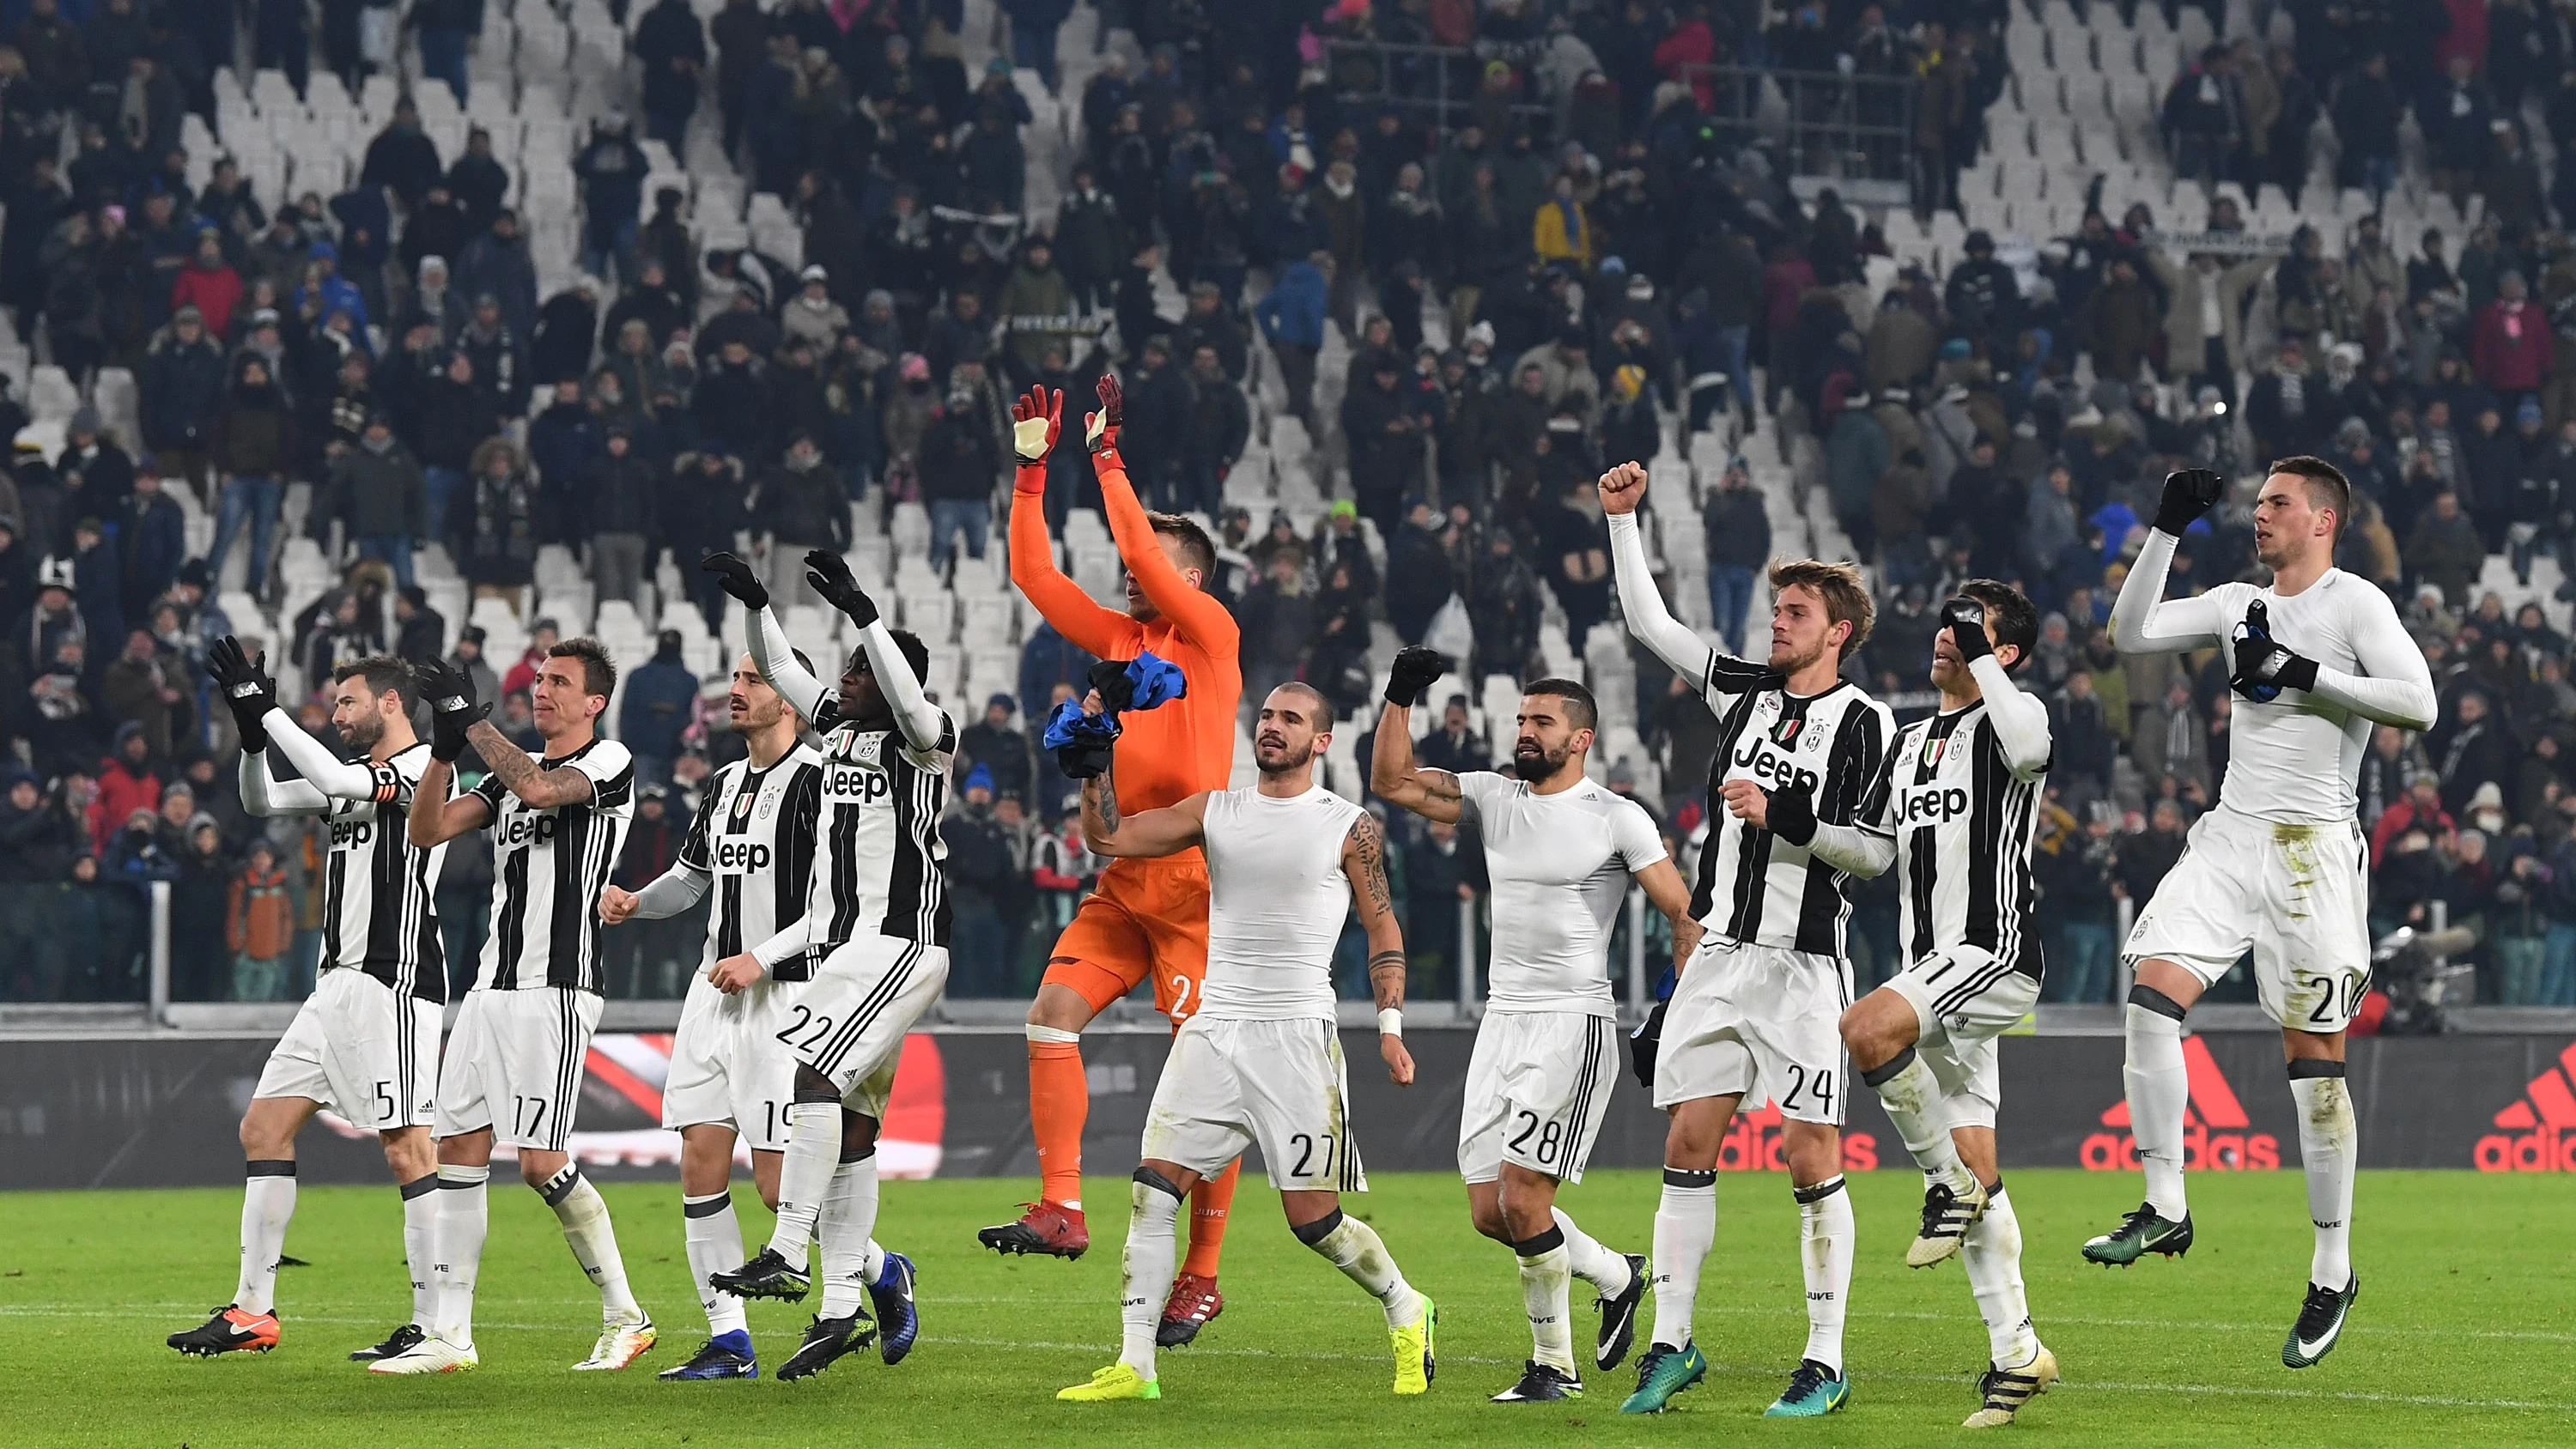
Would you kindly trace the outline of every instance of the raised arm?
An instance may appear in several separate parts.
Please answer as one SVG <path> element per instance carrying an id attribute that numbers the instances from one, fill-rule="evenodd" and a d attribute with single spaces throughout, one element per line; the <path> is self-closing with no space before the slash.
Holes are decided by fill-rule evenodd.
<path id="1" fill-rule="evenodd" d="M 911 751 L 919 755 L 954 746 L 947 715 L 926 696 L 924 687 L 883 621 L 872 598 L 858 585 L 844 557 L 830 549 L 814 549 L 805 556 L 808 584 L 860 628 L 861 647 L 881 692 L 894 711 L 898 727 Z M 764 634 L 773 624 L 764 610 Z"/>
<path id="2" fill-rule="evenodd" d="M 1373 793 L 1424 818 L 1440 823 L 1456 823 L 1463 813 L 1463 793 L 1457 776 L 1444 770 L 1416 768 L 1409 723 L 1410 711 L 1422 688 L 1445 672 L 1447 662 L 1433 649 L 1412 645 L 1399 653 L 1392 669 L 1373 749 L 1370 786 Z"/>
<path id="3" fill-rule="evenodd" d="M 1351 886 L 1354 909 L 1365 933 L 1369 953 L 1367 964 L 1381 1037 L 1381 1053 L 1391 1080 L 1402 1087 L 1412 1085 L 1416 1067 L 1402 1041 L 1402 1010 L 1406 989 L 1407 958 L 1385 871 L 1383 833 L 1375 817 L 1364 810 L 1355 817 L 1344 842 L 1341 864 Z"/>
<path id="4" fill-rule="evenodd" d="M 817 722 L 816 712 L 829 697 L 823 682 L 797 662 L 793 646 L 775 616 L 768 589 L 748 562 L 727 550 L 707 554 L 700 563 L 701 570 L 715 576 L 723 590 L 748 610 L 747 646 L 757 670 L 801 718 L 810 723 Z"/>
<path id="5" fill-rule="evenodd" d="M 244 749 L 239 766 L 240 797 L 245 810 L 254 817 L 312 816 L 327 814 L 333 807 L 333 800 L 306 780 L 276 780 L 268 767 L 265 753 Z"/>
<path id="6" fill-rule="evenodd" d="M 582 803 L 593 798 L 596 782 L 587 771 L 573 768 L 547 768 L 514 744 L 487 720 L 477 720 L 468 730 L 467 739 L 502 785 L 531 809 L 546 809 Z"/>
<path id="7" fill-rule="evenodd" d="M 1012 582 L 1066 640 L 1099 658 L 1132 657 L 1137 626 L 1127 615 L 1101 606 L 1056 566 L 1044 509 L 1048 456 L 1060 432 L 1062 394 L 1034 388 L 1013 406 L 1016 465 L 1011 508 L 1008 557 Z"/>
<path id="8" fill-rule="evenodd" d="M 2159 530 L 2151 530 L 2115 601 L 2112 623 L 2115 647 L 2122 654 L 2170 653 L 2221 646 L 2227 626 L 2222 603 L 2215 593 L 2169 601 L 2162 598 L 2177 537 Z"/>
<path id="9" fill-rule="evenodd" d="M 1646 488 L 1647 474 L 1642 464 L 1620 464 L 1602 477 L 1599 484 L 1608 524 L 1614 579 L 1629 632 L 1692 685 L 1705 702 L 1714 703 L 1712 696 L 1734 695 L 1779 682 L 1777 674 L 1763 665 L 1730 657 L 1713 648 L 1669 612 L 1654 582 L 1635 514 Z"/>
<path id="10" fill-rule="evenodd" d="M 415 806 L 407 814 L 407 838 L 410 845 L 425 850 L 481 828 L 497 817 L 491 802 L 481 793 L 468 793 L 449 798 L 454 770 L 452 758 L 439 758 L 435 751 L 415 791 Z M 436 809 L 423 808 L 420 802 L 441 801 Z"/>
<path id="11" fill-rule="evenodd" d="M 1085 842 L 1091 852 L 1107 858 L 1170 856 L 1201 844 L 1207 791 L 1196 792 L 1171 806 L 1125 816 L 1118 810 L 1113 764 L 1082 782 L 1082 819 Z"/>
<path id="12" fill-rule="evenodd" d="M 386 777 L 366 763 L 344 761 L 303 731 L 282 709 L 272 708 L 264 720 L 271 746 L 289 760 L 310 788 L 333 800 L 384 801 L 399 797 L 399 781 L 391 787 L 394 793 L 389 795 Z"/>
<path id="13" fill-rule="evenodd" d="M 1137 498 L 1116 443 L 1123 418 L 1123 398 L 1115 375 L 1104 374 L 1096 386 L 1105 409 L 1091 416 L 1087 430 L 1108 524 L 1123 563 L 1148 601 L 1190 641 L 1218 658 L 1231 658 L 1239 652 L 1240 629 L 1229 610 L 1214 595 L 1188 581 L 1164 551 L 1145 508 Z"/>
<path id="14" fill-rule="evenodd" d="M 1943 604 L 1942 625 L 1977 684 L 1996 738 L 2012 774 L 2025 782 L 2047 771 L 2052 753 L 2046 703 L 2018 689 L 2002 662 L 1994 656 L 1984 606 L 1973 597 L 1958 594 Z"/>

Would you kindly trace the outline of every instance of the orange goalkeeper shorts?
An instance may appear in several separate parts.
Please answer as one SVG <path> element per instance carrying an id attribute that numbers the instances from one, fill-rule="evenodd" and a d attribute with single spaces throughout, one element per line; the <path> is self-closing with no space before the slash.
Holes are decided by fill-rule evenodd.
<path id="1" fill-rule="evenodd" d="M 1209 887 L 1204 863 L 1118 860 L 1106 867 L 1094 892 L 1083 899 L 1056 944 L 1043 980 L 1080 993 L 1095 1015 L 1145 981 L 1152 981 L 1156 1007 L 1177 1027 L 1197 1009 L 1207 962 Z"/>

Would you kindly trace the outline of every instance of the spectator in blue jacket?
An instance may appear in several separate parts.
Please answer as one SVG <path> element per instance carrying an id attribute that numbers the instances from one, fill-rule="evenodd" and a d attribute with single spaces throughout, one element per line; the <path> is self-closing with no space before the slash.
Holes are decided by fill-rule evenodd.
<path id="1" fill-rule="evenodd" d="M 1018 69 L 1035 69 L 1047 90 L 1052 94 L 1058 86 L 1056 55 L 1058 30 L 1072 12 L 1071 0 L 1000 0 L 1000 7 L 1011 19 L 1013 59 Z"/>
<path id="2" fill-rule="evenodd" d="M 120 503 L 117 524 L 121 596 L 125 619 L 138 620 L 148 617 L 152 602 L 171 587 L 187 557 L 184 514 L 178 504 L 162 491 L 158 467 L 148 458 L 137 469 L 131 493 Z"/>
<path id="3" fill-rule="evenodd" d="M 294 308 L 301 313 L 309 295 L 318 295 L 320 302 L 319 313 L 326 314 L 335 310 L 346 311 L 360 329 L 366 328 L 370 316 L 365 299 L 355 285 L 338 273 L 338 250 L 330 241 L 318 239 L 311 244 L 309 255 L 313 270 L 307 273 L 313 279 L 297 287 L 291 299 Z"/>
<path id="4" fill-rule="evenodd" d="M 224 357 L 209 336 L 197 307 L 185 306 L 174 313 L 170 326 L 154 340 L 137 382 L 142 439 L 166 476 L 187 478 L 205 497 L 208 454 L 226 389 Z"/>
<path id="5" fill-rule="evenodd" d="M 635 756 L 639 780 L 667 782 L 673 762 L 682 751 L 681 735 L 692 723 L 701 684 L 682 658 L 682 637 L 677 630 L 663 630 L 658 637 L 656 654 L 628 677 L 620 715 L 620 738 Z"/>
<path id="6" fill-rule="evenodd" d="M 1312 433 L 1311 398 L 1317 354 L 1322 344 L 1334 262 L 1329 253 L 1318 249 L 1305 261 L 1288 266 L 1271 293 L 1256 306 L 1255 316 L 1280 361 L 1290 410 Z"/>

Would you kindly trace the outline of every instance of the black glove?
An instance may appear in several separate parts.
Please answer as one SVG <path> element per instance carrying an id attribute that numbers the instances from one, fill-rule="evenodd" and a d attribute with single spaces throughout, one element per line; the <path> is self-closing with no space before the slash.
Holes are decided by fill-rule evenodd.
<path id="1" fill-rule="evenodd" d="M 1743 694 L 1784 687 L 1788 676 L 1766 664 L 1738 659 L 1721 652 L 1715 652 L 1710 672 L 1709 686 L 1724 694 Z"/>
<path id="2" fill-rule="evenodd" d="M 808 583 L 817 593 L 862 629 L 879 621 L 879 612 L 871 597 L 858 586 L 845 558 L 831 550 L 817 548 L 805 554 Z"/>
<path id="3" fill-rule="evenodd" d="M 1954 646 L 1965 664 L 1971 665 L 1978 659 L 1992 654 L 1991 643 L 1986 633 L 1984 606 L 1972 597 L 1958 594 L 1944 603 L 1941 616 Z"/>
<path id="4" fill-rule="evenodd" d="M 1059 747 L 1055 752 L 1059 770 L 1069 779 L 1085 780 L 1097 777 L 1109 769 L 1113 757 L 1115 739 L 1085 737 Z"/>
<path id="5" fill-rule="evenodd" d="M 739 556 L 727 551 L 709 553 L 701 562 L 702 571 L 717 575 L 723 591 L 753 610 L 765 608 L 770 604 L 770 594 L 750 564 Z"/>
<path id="6" fill-rule="evenodd" d="M 1387 702 L 1410 708 L 1419 703 L 1424 690 L 1448 672 L 1449 660 L 1437 650 L 1416 644 L 1402 649 L 1393 662 L 1384 696 Z"/>
<path id="7" fill-rule="evenodd" d="M 1643 1022 L 1631 1033 L 1629 1037 L 1632 1074 L 1645 1090 L 1652 1092 L 1661 1033 L 1666 1017 L 1668 1000 L 1658 1000 Z"/>
<path id="8" fill-rule="evenodd" d="M 1086 682 L 1089 690 L 1098 692 L 1102 700 L 1104 714 L 1113 718 L 1133 705 L 1134 683 L 1129 674 L 1130 660 L 1111 659 L 1097 661 L 1086 671 Z"/>
<path id="9" fill-rule="evenodd" d="M 478 704 L 471 679 L 442 660 L 433 660 L 419 667 L 418 685 L 431 710 L 433 759 L 451 764 L 467 749 L 467 733 L 471 726 L 487 716 L 492 706 L 487 702 Z"/>
<path id="10" fill-rule="evenodd" d="M 265 751 L 269 742 L 263 716 L 277 704 L 277 685 L 264 669 L 264 655 L 250 658 L 235 637 L 226 636 L 216 641 L 208 653 L 207 668 L 235 718 L 243 750 L 255 754 Z"/>
<path id="11" fill-rule="evenodd" d="M 2210 469 L 2188 469 L 2169 474 L 2164 482 L 2162 495 L 2153 523 L 2155 529 L 2179 538 L 2190 525 L 2216 504 L 2226 491 L 2226 479 L 2220 474 Z"/>
<path id="12" fill-rule="evenodd" d="M 2266 605 L 2258 598 L 2249 603 L 2244 628 L 2234 642 L 2234 672 L 2229 685 L 2254 702 L 2272 702 L 2283 689 L 2314 690 L 2320 665 L 2273 639 L 2269 631 Z"/>
<path id="13" fill-rule="evenodd" d="M 1803 848 L 1811 843 L 1816 833 L 1817 823 L 1811 795 L 1805 787 L 1786 787 L 1768 794 L 1766 808 L 1767 828 L 1782 839 Z"/>

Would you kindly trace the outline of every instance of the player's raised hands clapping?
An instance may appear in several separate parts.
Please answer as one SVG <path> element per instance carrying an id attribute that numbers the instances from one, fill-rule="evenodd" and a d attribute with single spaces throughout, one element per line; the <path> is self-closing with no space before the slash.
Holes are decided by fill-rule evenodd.
<path id="1" fill-rule="evenodd" d="M 701 562 L 700 569 L 716 576 L 723 591 L 747 607 L 754 610 L 766 608 L 770 602 L 769 592 L 751 565 L 739 556 L 728 551 L 717 551 L 706 555 Z"/>
<path id="2" fill-rule="evenodd" d="M 1409 708 L 1418 703 L 1424 690 L 1444 675 L 1449 669 L 1449 660 L 1437 650 L 1415 644 L 1400 651 L 1393 662 L 1384 696 L 1387 702 Z"/>
<path id="3" fill-rule="evenodd" d="M 1643 499 L 1648 479 L 1647 469 L 1641 463 L 1629 462 L 1614 466 L 1599 479 L 1598 486 L 1605 512 L 1612 515 L 1632 514 Z"/>
<path id="4" fill-rule="evenodd" d="M 1088 415 L 1085 440 L 1090 451 L 1096 453 L 1117 448 L 1119 430 L 1123 424 L 1123 389 L 1114 373 L 1104 373 L 1096 384 L 1095 391 L 1103 406 L 1101 411 Z"/>

